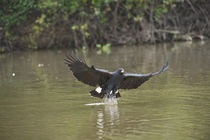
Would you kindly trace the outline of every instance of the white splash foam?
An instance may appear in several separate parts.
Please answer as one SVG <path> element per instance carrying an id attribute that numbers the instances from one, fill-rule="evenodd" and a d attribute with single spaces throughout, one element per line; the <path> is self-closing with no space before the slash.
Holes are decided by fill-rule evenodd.
<path id="1" fill-rule="evenodd" d="M 117 99 L 116 97 L 109 98 L 105 97 L 104 100 L 105 101 L 100 103 L 96 103 L 84 104 L 87 106 L 93 106 L 106 105 L 117 105 L 118 104 Z"/>
<path id="2" fill-rule="evenodd" d="M 116 97 L 106 98 L 105 96 L 104 101 L 104 103 L 108 105 L 113 105 L 118 104 L 117 99 Z"/>
<path id="3" fill-rule="evenodd" d="M 106 103 L 92 103 L 88 104 L 84 104 L 87 106 L 95 106 L 104 105 Z"/>

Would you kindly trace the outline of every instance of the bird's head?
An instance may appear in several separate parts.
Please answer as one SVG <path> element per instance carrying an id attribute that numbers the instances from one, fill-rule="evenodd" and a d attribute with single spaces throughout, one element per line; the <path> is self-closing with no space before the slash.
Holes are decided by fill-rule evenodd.
<path id="1" fill-rule="evenodd" d="M 124 74 L 124 69 L 122 68 L 120 68 L 116 71 L 120 74 Z"/>

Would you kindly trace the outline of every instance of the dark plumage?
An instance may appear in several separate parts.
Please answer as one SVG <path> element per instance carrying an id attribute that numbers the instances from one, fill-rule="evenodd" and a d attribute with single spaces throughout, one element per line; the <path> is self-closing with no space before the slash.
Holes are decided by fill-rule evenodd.
<path id="1" fill-rule="evenodd" d="M 72 56 L 67 56 L 65 60 L 65 62 L 69 67 L 75 77 L 80 81 L 93 87 L 100 86 L 94 90 L 90 91 L 91 96 L 97 97 L 99 98 L 108 97 L 121 97 L 119 91 L 118 93 L 118 89 L 135 89 L 148 80 L 152 77 L 161 73 L 168 69 L 168 62 L 164 65 L 160 71 L 154 73 L 142 74 L 124 73 L 124 69 L 121 68 L 114 72 L 110 72 L 106 70 L 102 69 L 95 68 L 94 66 L 89 67 L 86 63 Z"/>

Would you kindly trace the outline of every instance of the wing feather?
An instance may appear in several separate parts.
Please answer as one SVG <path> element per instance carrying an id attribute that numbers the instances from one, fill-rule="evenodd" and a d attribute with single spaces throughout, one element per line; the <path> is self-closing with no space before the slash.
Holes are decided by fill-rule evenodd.
<path id="1" fill-rule="evenodd" d="M 65 60 L 65 64 L 67 64 L 70 69 L 73 73 L 74 76 L 80 81 L 91 86 L 95 86 L 99 85 L 102 86 L 108 79 L 112 77 L 112 73 L 106 70 L 95 68 L 94 66 L 90 67 L 85 63 L 78 59 L 72 56 L 66 56 Z"/>
<path id="2" fill-rule="evenodd" d="M 133 89 L 137 88 L 142 85 L 142 84 L 148 80 L 153 76 L 157 75 L 163 72 L 168 69 L 168 62 L 166 62 L 166 63 L 162 68 L 160 71 L 154 73 L 142 74 L 138 74 L 128 73 L 124 74 L 124 77 L 120 84 L 120 89 Z"/>

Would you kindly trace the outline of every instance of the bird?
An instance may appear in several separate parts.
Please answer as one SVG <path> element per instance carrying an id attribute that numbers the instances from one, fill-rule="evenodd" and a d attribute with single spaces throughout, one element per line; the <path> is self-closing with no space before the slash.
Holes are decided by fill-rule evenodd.
<path id="1" fill-rule="evenodd" d="M 96 68 L 95 67 L 94 65 L 90 66 L 87 65 L 85 61 L 83 61 L 78 58 L 71 55 L 66 55 L 66 59 L 65 57 L 64 62 L 66 64 L 72 72 L 73 74 L 76 78 L 77 79 L 85 84 L 95 87 L 98 87 L 93 90 L 90 91 L 90 95 L 94 97 L 101 98 L 105 98 L 103 97 L 110 98 L 117 98 L 121 97 L 119 90 L 120 89 L 128 90 L 131 89 L 135 89 L 142 85 L 143 83 L 147 81 L 152 77 L 160 74 L 168 69 L 168 62 L 166 62 L 163 66 L 160 71 L 152 73 L 143 74 L 131 73 L 125 73 L 124 69 L 123 68 L 119 68 L 119 69 L 113 72 L 109 72 L 108 70 Z"/>

